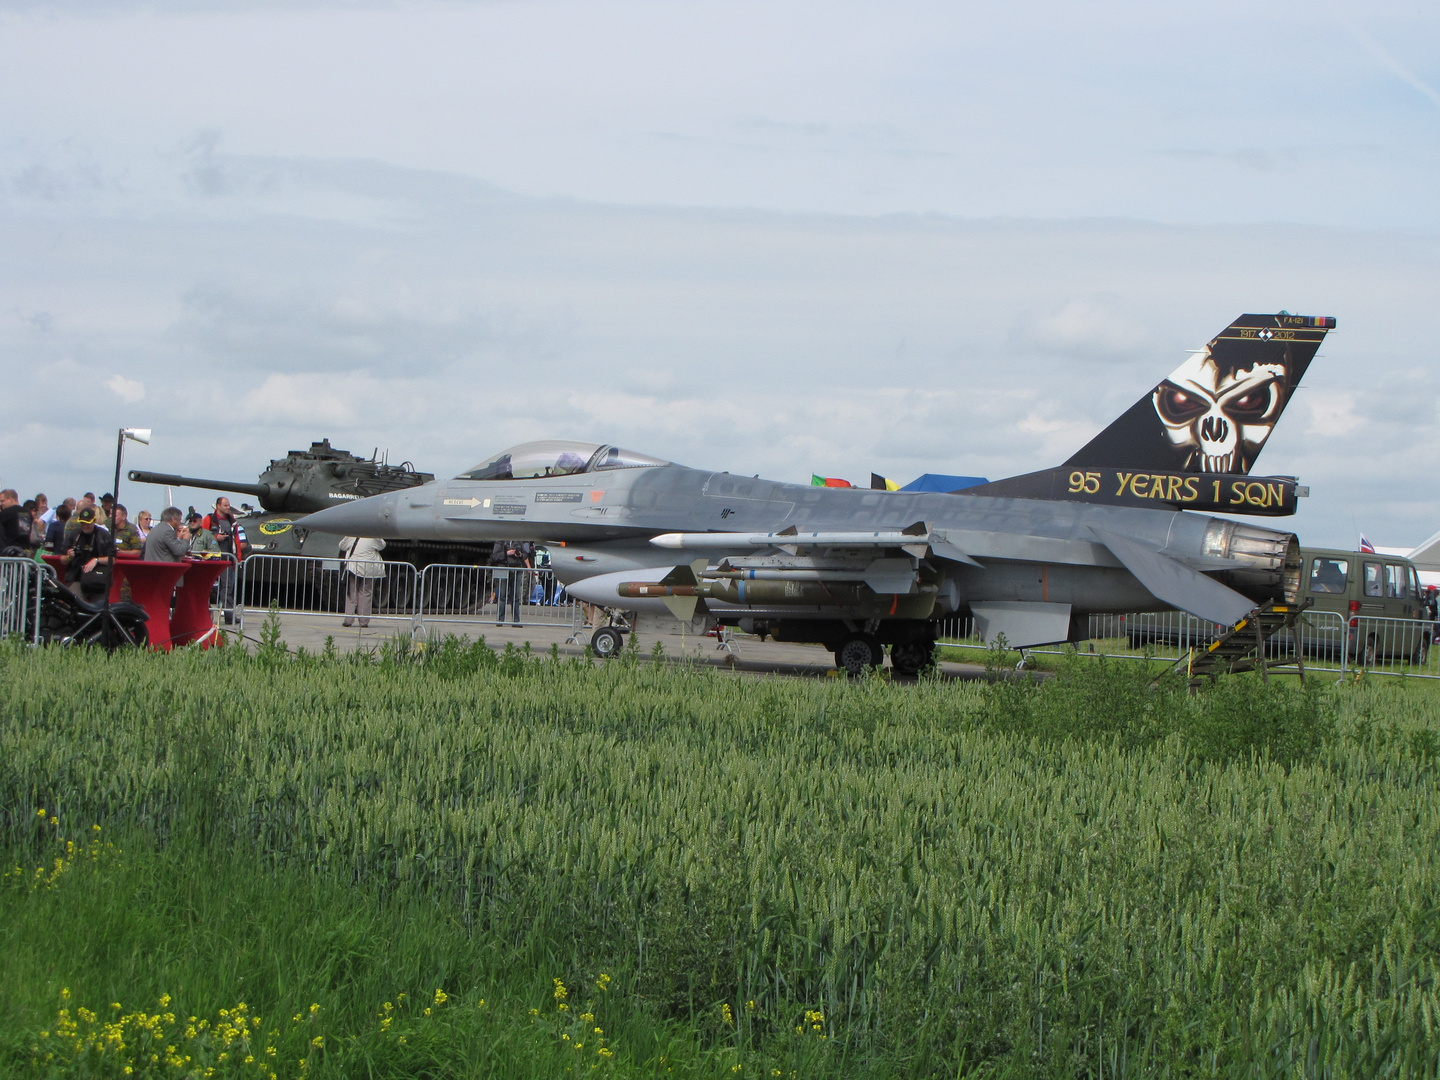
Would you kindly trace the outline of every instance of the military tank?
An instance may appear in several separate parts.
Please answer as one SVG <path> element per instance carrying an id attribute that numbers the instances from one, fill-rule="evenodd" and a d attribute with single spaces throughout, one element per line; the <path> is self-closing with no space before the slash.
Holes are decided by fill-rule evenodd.
<path id="1" fill-rule="evenodd" d="M 251 554 L 312 556 L 328 560 L 338 559 L 341 536 L 307 530 L 301 520 L 303 516 L 344 502 L 423 484 L 434 479 L 434 474 L 416 470 L 410 461 L 394 466 L 374 455 L 367 459 L 337 448 L 327 438 L 312 443 L 308 450 L 291 450 L 284 458 L 273 459 L 255 483 L 210 479 L 132 469 L 127 475 L 131 481 L 175 487 L 190 487 L 252 496 L 259 501 L 258 509 L 243 503 L 237 516 Z M 387 541 L 383 557 L 387 562 L 407 562 L 418 570 L 432 564 L 486 565 L 491 546 L 400 539 Z M 317 593 L 329 595 L 331 588 L 319 589 L 316 575 L 307 573 L 306 605 L 330 609 L 331 600 L 317 598 Z M 266 593 L 273 599 L 278 583 L 272 582 Z M 264 603 L 267 597 L 256 594 L 250 601 Z M 257 581 L 257 575 L 247 574 L 247 582 Z"/>

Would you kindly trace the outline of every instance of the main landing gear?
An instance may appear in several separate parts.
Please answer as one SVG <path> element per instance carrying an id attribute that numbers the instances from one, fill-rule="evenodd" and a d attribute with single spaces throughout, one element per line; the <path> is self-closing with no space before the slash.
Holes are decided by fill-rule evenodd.
<path id="1" fill-rule="evenodd" d="M 899 675 L 913 677 L 934 669 L 934 641 L 913 641 L 894 644 L 891 648 L 891 661 L 894 672 Z"/>
<path id="2" fill-rule="evenodd" d="M 855 630 L 842 638 L 832 647 L 837 668 L 852 676 L 862 675 L 868 670 L 878 670 L 884 662 L 884 647 L 874 633 Z M 896 642 L 890 648 L 891 666 L 897 676 L 914 677 L 933 669 L 934 638 L 925 636 L 914 639 Z"/>

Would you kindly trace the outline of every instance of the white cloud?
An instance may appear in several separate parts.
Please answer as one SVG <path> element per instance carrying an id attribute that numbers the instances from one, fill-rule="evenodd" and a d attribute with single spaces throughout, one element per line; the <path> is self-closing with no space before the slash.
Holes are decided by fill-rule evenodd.
<path id="1" fill-rule="evenodd" d="M 1312 390 L 1303 396 L 1309 414 L 1308 433 L 1323 439 L 1333 439 L 1350 435 L 1366 421 L 1356 414 L 1356 400 L 1354 390 Z"/>
<path id="2" fill-rule="evenodd" d="M 1102 299 L 1071 299 L 1044 315 L 1026 313 L 1017 321 L 1012 339 L 1019 348 L 1065 354 L 1077 357 L 1102 359 L 1132 355 L 1145 341 L 1144 329 L 1117 309 L 1116 297 Z"/>
<path id="3" fill-rule="evenodd" d="M 243 421 L 261 421 L 271 424 L 279 422 L 302 426 L 346 426 L 354 424 L 361 414 L 360 401 L 383 399 L 373 379 L 368 376 L 341 372 L 333 374 L 300 373 L 296 374 L 272 373 L 240 399 L 239 418 Z"/>
<path id="4" fill-rule="evenodd" d="M 119 374 L 115 374 L 106 381 L 105 385 L 117 396 L 127 403 L 133 403 L 142 400 L 146 393 L 144 383 L 139 380 L 129 378 Z"/>

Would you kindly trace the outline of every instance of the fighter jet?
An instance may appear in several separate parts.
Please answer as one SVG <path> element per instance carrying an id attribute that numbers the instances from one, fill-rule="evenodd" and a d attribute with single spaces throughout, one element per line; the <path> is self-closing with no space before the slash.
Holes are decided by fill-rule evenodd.
<path id="1" fill-rule="evenodd" d="M 692 468 L 614 445 L 558 440 L 525 443 L 494 454 L 458 476 L 321 510 L 303 520 L 307 528 L 348 535 L 457 541 L 525 539 L 550 543 L 556 574 L 574 598 L 633 613 L 637 628 L 705 630 L 725 624 L 784 641 L 821 643 L 852 673 L 882 664 L 886 644 L 897 672 L 916 673 L 929 662 L 938 621 L 971 614 L 982 637 L 1020 647 L 1084 639 L 1089 615 L 1178 608 L 1209 622 L 1232 625 L 1266 600 L 1296 600 L 1301 562 L 1296 535 L 1198 512 L 1208 510 L 1274 515 L 1292 512 L 1298 490 L 1294 477 L 1253 478 L 1249 471 L 1334 318 L 1282 314 L 1241 316 L 1061 467 L 950 493 L 913 493 L 809 486 Z M 619 637 L 596 635 L 597 651 L 611 651 Z"/>

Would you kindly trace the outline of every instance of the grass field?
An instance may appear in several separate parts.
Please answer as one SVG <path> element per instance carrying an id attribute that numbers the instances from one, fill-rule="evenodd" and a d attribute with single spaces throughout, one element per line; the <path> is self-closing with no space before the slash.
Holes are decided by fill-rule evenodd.
<path id="1" fill-rule="evenodd" d="M 753 679 L 627 658 L 601 667 L 459 645 L 349 657 L 285 655 L 273 640 L 256 654 L 115 655 L 0 649 L 0 843 L 8 870 L 0 896 L 0 1073 L 22 1076 L 827 1076 L 1437 1076 L 1440 945 L 1440 814 L 1435 797 L 1440 738 L 1430 687 L 1224 682 L 1195 700 L 1174 687 L 1148 689 L 1141 665 L 1073 658 L 1046 684 Z"/>

